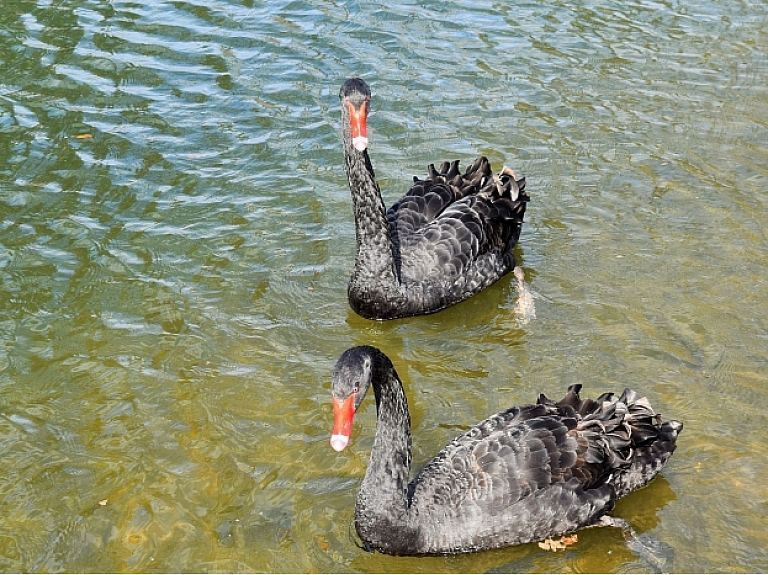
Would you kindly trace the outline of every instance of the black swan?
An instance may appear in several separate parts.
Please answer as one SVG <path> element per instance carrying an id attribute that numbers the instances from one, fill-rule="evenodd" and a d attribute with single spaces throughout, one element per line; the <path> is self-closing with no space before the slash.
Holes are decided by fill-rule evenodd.
<path id="1" fill-rule="evenodd" d="M 362 79 L 349 79 L 341 87 L 342 135 L 346 169 L 353 200 L 357 245 L 354 271 L 348 286 L 348 297 L 352 309 L 363 317 L 381 320 L 432 313 L 464 300 L 491 285 L 515 267 L 512 251 L 520 236 L 527 200 L 524 177 L 517 180 L 514 172 L 505 166 L 497 176 L 493 173 L 487 159 L 481 156 L 461 175 L 458 161 L 444 163 L 439 172 L 430 164 L 427 180 L 415 178 L 411 190 L 387 211 L 384 205 L 367 149 L 367 117 L 371 91 Z"/>
<path id="2" fill-rule="evenodd" d="M 593 525 L 611 525 L 607 514 L 617 499 L 651 482 L 675 450 L 677 437 L 684 425 L 677 421 L 663 421 L 646 399 L 628 388 L 619 396 L 608 392 L 593 400 L 579 398 L 580 385 L 571 385 L 563 400 L 555 402 L 540 394 L 537 404 L 513 407 L 492 416 L 455 438 L 408 483 L 411 464 L 411 437 L 409 412 L 403 386 L 388 356 L 372 346 L 351 347 L 339 358 L 332 375 L 334 424 L 330 445 L 338 452 L 348 445 L 354 415 L 372 384 L 377 404 L 378 418 L 370 462 L 355 506 L 355 525 L 361 540 L 370 548 L 397 555 L 447 554 L 476 551 L 542 540 Z"/>

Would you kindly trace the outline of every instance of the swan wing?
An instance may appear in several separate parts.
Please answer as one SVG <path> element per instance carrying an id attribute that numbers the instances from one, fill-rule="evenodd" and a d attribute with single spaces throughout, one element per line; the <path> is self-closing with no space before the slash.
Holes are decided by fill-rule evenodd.
<path id="1" fill-rule="evenodd" d="M 505 167 L 500 176 L 494 175 L 486 158 L 480 157 L 462 176 L 458 171 L 458 160 L 451 164 L 444 163 L 439 173 L 430 165 L 430 177 L 426 180 L 415 179 L 412 189 L 388 211 L 387 215 L 401 270 L 401 275 L 405 280 L 420 281 L 435 279 L 448 283 L 468 274 L 474 266 L 480 274 L 487 273 L 484 265 L 505 267 L 501 260 L 518 241 L 528 198 L 524 191 L 524 179 L 516 180 L 512 171 Z"/>
<path id="2" fill-rule="evenodd" d="M 441 506 L 457 509 L 467 500 L 494 513 L 553 485 L 565 483 L 575 478 L 585 487 L 596 484 L 600 474 L 599 466 L 584 461 L 584 454 L 588 448 L 586 441 L 580 441 L 573 431 L 577 424 L 576 418 L 552 414 L 554 410 L 542 405 L 533 405 L 513 408 L 492 416 L 458 437 L 442 450 L 413 480 L 413 498 L 418 504 Z"/>
<path id="3" fill-rule="evenodd" d="M 510 409 L 490 418 L 458 437 L 435 457 L 410 484 L 411 513 L 419 518 L 423 537 L 429 547 L 446 553 L 490 548 L 535 541 L 574 530 L 590 524 L 612 508 L 617 493 L 607 481 L 610 475 L 603 462 L 588 462 L 584 457 L 590 446 L 576 434 L 577 419 L 556 413 L 557 409 L 536 405 Z"/>

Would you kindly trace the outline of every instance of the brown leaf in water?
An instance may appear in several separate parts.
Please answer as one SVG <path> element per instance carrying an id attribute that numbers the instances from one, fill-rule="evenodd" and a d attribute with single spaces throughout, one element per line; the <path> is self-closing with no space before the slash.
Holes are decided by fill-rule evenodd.
<path id="1" fill-rule="evenodd" d="M 561 542 L 566 546 L 574 545 L 574 544 L 578 542 L 578 535 L 575 533 L 571 535 L 566 535 L 561 537 Z"/>
<path id="2" fill-rule="evenodd" d="M 565 550 L 567 546 L 573 545 L 578 541 L 578 537 L 577 533 L 572 535 L 566 535 L 557 540 L 549 538 L 538 543 L 539 547 L 544 550 L 554 552 Z"/>
<path id="3" fill-rule="evenodd" d="M 565 545 L 553 539 L 549 538 L 543 541 L 538 542 L 538 546 L 543 549 L 547 551 L 555 552 L 559 550 L 565 550 Z"/>

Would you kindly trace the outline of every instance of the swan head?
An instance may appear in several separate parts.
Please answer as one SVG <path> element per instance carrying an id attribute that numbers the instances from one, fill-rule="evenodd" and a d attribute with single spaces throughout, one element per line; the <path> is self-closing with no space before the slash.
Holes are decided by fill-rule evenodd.
<path id="1" fill-rule="evenodd" d="M 342 105 L 344 121 L 349 123 L 343 127 L 345 135 L 349 129 L 352 145 L 357 151 L 362 152 L 368 147 L 367 122 L 368 108 L 371 96 L 370 88 L 362 79 L 355 78 L 347 80 L 342 86 L 339 95 Z"/>
<path id="2" fill-rule="evenodd" d="M 334 416 L 334 424 L 330 442 L 334 450 L 341 451 L 348 445 L 351 433 L 354 416 L 373 380 L 375 359 L 382 353 L 375 348 L 368 346 L 359 346 L 346 350 L 338 360 L 332 374 L 332 396 Z"/>

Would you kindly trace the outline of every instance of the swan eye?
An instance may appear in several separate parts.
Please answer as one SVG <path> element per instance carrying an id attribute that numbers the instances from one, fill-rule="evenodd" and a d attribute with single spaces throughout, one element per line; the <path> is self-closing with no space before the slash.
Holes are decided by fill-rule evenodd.
<path id="1" fill-rule="evenodd" d="M 353 388 L 352 392 L 353 394 L 357 394 L 359 390 L 359 382 L 356 382 L 356 383 Z"/>

